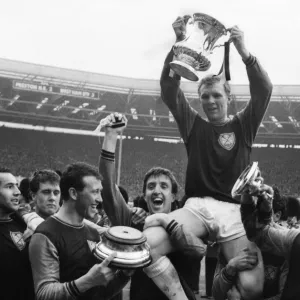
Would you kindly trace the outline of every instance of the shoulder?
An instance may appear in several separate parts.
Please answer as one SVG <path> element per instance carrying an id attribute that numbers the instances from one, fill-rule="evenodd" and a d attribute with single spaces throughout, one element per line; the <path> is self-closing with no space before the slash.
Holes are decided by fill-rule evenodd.
<path id="1" fill-rule="evenodd" d="M 54 228 L 59 226 L 59 222 L 54 218 L 52 217 L 50 217 L 47 219 L 38 226 L 35 232 L 38 233 L 44 233 L 48 231 L 50 231 Z"/>

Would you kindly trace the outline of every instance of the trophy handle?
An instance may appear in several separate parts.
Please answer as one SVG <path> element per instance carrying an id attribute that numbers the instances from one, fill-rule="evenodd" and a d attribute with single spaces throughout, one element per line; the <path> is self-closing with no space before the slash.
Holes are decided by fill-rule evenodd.
<path id="1" fill-rule="evenodd" d="M 224 81 L 229 81 L 231 80 L 229 64 L 229 60 L 230 44 L 229 42 L 225 42 L 225 44 L 221 46 L 224 46 L 224 60 L 220 70 L 218 74 L 218 76 L 222 76 L 224 77 Z"/>

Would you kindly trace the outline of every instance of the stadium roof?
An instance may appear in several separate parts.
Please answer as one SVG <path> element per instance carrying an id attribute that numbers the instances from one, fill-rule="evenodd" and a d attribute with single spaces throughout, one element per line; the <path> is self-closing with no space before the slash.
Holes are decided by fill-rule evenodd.
<path id="1" fill-rule="evenodd" d="M 0 121 L 26 124 L 88 130 L 93 131 L 103 117 L 112 112 L 120 112 L 126 114 L 129 121 L 126 131 L 134 136 L 143 136 L 178 137 L 178 129 L 173 116 L 161 100 L 159 80 L 149 80 L 128 78 L 41 65 L 0 58 Z M 300 85 L 281 85 L 274 87 L 270 104 L 258 132 L 258 139 L 273 138 L 291 141 L 300 139 Z M 244 107 L 250 98 L 249 85 L 232 85 L 232 100 L 229 104 L 228 113 L 231 117 Z M 196 90 L 198 84 L 191 82 L 183 81 L 181 86 L 185 93 L 187 99 L 192 107 L 197 110 L 202 117 L 206 117 L 200 104 Z"/>
<path id="2" fill-rule="evenodd" d="M 83 89 L 112 92 L 124 94 L 128 94 L 128 92 L 133 90 L 134 94 L 143 95 L 149 95 L 156 96 L 160 94 L 159 80 L 137 79 L 95 73 L 62 68 L 36 64 L 0 58 L 0 77 L 15 79 L 34 82 L 44 82 L 62 85 L 63 86 L 71 86 Z M 300 101 L 300 85 L 276 85 L 273 89 L 273 96 L 299 96 Z M 195 98 L 197 97 L 197 86 L 194 82 L 182 81 L 181 87 L 188 97 Z M 249 95 L 249 85 L 232 85 L 232 93 L 237 96 Z"/>

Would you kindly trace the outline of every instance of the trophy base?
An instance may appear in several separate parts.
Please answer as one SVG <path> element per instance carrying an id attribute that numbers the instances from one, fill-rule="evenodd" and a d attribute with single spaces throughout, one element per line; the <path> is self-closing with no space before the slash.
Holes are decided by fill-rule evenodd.
<path id="1" fill-rule="evenodd" d="M 189 65 L 183 62 L 176 60 L 171 62 L 170 61 L 170 66 L 175 73 L 182 77 L 191 81 L 197 81 L 199 80 L 199 76 L 198 76 L 196 71 Z"/>

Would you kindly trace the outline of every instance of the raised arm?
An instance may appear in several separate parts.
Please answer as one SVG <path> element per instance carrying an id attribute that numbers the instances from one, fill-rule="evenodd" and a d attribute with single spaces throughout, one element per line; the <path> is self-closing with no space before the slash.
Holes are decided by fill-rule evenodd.
<path id="1" fill-rule="evenodd" d="M 166 58 L 164 64 L 160 80 L 161 90 L 161 96 L 163 101 L 167 106 L 173 115 L 177 123 L 182 138 L 186 143 L 189 136 L 191 130 L 193 126 L 197 112 L 191 107 L 186 98 L 184 94 L 180 88 L 180 76 L 175 74 L 170 68 L 169 64 L 173 59 L 173 49 L 171 49 Z M 181 26 L 174 27 L 175 32 L 176 36 L 176 42 L 182 40 L 185 36 L 185 23 L 184 18 L 179 18 L 173 23 L 181 23 Z"/>
<path id="2" fill-rule="evenodd" d="M 230 39 L 234 44 L 244 63 L 245 63 L 250 86 L 250 92 L 251 98 L 246 107 L 242 111 L 237 114 L 242 124 L 245 140 L 248 145 L 251 146 L 254 140 L 260 125 L 262 121 L 270 101 L 273 86 L 267 73 L 262 67 L 256 57 L 250 54 L 245 45 L 243 32 L 235 25 L 231 30 L 231 35 Z"/>
<path id="3" fill-rule="evenodd" d="M 103 120 L 99 123 L 107 124 L 104 126 L 105 134 L 103 142 L 102 149 L 99 161 L 99 171 L 103 178 L 102 183 L 103 188 L 102 192 L 103 202 L 104 209 L 112 224 L 114 226 L 120 225 L 125 226 L 131 226 L 132 212 L 129 207 L 128 207 L 119 190 L 116 183 L 115 164 L 115 154 L 118 137 L 118 134 L 122 132 L 125 128 L 127 124 L 127 120 L 125 116 L 117 113 L 108 116 Z M 116 118 L 119 118 L 123 121 L 125 125 L 121 127 L 115 128 L 110 127 L 116 123 Z"/>

